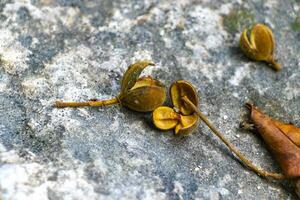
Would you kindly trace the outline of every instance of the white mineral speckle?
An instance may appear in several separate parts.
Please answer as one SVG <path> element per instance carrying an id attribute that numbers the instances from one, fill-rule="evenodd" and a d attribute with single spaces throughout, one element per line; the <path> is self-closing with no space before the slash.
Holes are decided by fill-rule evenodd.
<path id="1" fill-rule="evenodd" d="M 15 35 L 10 31 L 6 29 L 6 30 L 1 29 L 0 32 L 0 57 L 2 64 L 3 62 L 2 66 L 7 73 L 11 74 L 15 74 L 20 73 L 24 71 L 28 68 L 26 61 L 28 61 L 28 57 L 31 53 L 28 49 L 24 48 L 15 38 Z"/>
<path id="2" fill-rule="evenodd" d="M 250 65 L 243 65 L 245 66 L 237 67 L 237 69 L 235 71 L 234 75 L 229 81 L 229 83 L 235 86 L 238 86 L 243 79 L 250 76 L 251 71 L 250 69 Z"/>
<path id="3" fill-rule="evenodd" d="M 188 48 L 192 50 L 193 54 L 193 60 L 189 60 L 184 57 L 180 58 L 180 61 L 185 68 L 189 71 L 200 70 L 211 82 L 216 78 L 220 79 L 227 67 L 230 63 L 225 64 L 221 62 L 214 64 L 206 61 L 209 59 L 210 51 L 217 52 L 223 49 L 225 39 L 228 37 L 227 32 L 223 28 L 221 23 L 222 17 L 219 10 L 214 10 L 200 6 L 194 6 L 188 16 L 194 19 L 194 23 L 190 25 L 188 29 L 183 30 L 184 36 L 188 38 L 185 43 Z M 204 42 L 198 43 L 199 38 L 204 38 Z"/>
<path id="4" fill-rule="evenodd" d="M 179 199 L 183 199 L 183 195 L 184 189 L 181 183 L 177 181 L 174 181 L 174 187 L 173 192 L 177 194 L 178 194 L 179 198 Z"/>
<path id="5" fill-rule="evenodd" d="M 40 98 L 44 95 L 42 94 L 45 93 L 50 89 L 46 79 L 43 77 L 37 77 L 33 76 L 35 77 L 31 77 L 22 82 L 22 87 L 24 92 L 27 97 L 31 99 Z"/>
<path id="6" fill-rule="evenodd" d="M 299 80 L 299 75 L 295 73 L 296 74 L 294 74 L 290 77 L 289 78 L 290 81 L 288 82 L 287 83 L 286 87 L 284 91 L 285 91 L 285 97 L 289 100 L 295 99 L 299 97 L 300 95 L 300 87 L 299 87 L 300 85 L 298 81 L 296 80 Z"/>
<path id="7" fill-rule="evenodd" d="M 9 85 L 8 86 L 9 82 L 9 78 L 7 74 L 4 74 L 0 75 L 0 92 L 4 92 L 9 90 L 9 87 L 8 89 Z"/>

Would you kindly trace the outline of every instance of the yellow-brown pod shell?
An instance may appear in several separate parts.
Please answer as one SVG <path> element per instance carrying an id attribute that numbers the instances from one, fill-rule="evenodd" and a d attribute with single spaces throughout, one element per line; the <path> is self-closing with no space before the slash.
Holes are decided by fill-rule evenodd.
<path id="1" fill-rule="evenodd" d="M 198 119 L 199 117 L 195 114 L 186 116 L 181 115 L 180 118 L 180 120 L 175 129 L 175 134 L 178 135 L 186 136 L 194 132 L 198 126 Z"/>
<path id="2" fill-rule="evenodd" d="M 173 110 L 172 108 L 166 106 L 162 106 L 155 109 L 152 115 L 152 119 L 154 124 L 158 129 L 163 130 L 168 130 L 172 129 L 179 123 L 180 119 L 180 115 Z"/>
<path id="3" fill-rule="evenodd" d="M 180 80 L 173 83 L 170 88 L 170 94 L 173 105 L 184 115 L 190 115 L 194 112 L 182 99 L 182 97 L 186 96 L 190 101 L 192 101 L 195 106 L 198 106 L 198 98 L 196 90 L 189 82 L 182 80 Z"/>
<path id="4" fill-rule="evenodd" d="M 139 78 L 135 84 L 131 89 L 124 93 L 119 96 L 119 100 L 121 104 L 133 110 L 141 112 L 147 112 L 152 111 L 163 104 L 166 98 L 166 90 L 164 86 L 160 82 L 149 77 L 141 77 L 143 78 Z"/>

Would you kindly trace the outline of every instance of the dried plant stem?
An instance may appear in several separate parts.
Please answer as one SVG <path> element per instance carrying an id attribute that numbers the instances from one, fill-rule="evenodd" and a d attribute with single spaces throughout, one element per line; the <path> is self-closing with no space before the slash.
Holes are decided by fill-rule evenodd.
<path id="1" fill-rule="evenodd" d="M 277 71 L 281 70 L 281 65 L 277 62 L 275 60 L 273 56 L 271 56 L 267 61 L 267 63 L 271 64 L 273 68 Z"/>
<path id="2" fill-rule="evenodd" d="M 110 105 L 119 104 L 119 100 L 116 98 L 111 98 L 113 99 L 105 100 L 92 100 L 84 102 L 68 102 L 56 101 L 55 103 L 55 107 L 59 108 L 70 107 L 83 107 L 87 106 L 92 107 L 98 107 Z"/>
<path id="3" fill-rule="evenodd" d="M 242 161 L 242 163 L 255 172 L 259 175 L 263 177 L 271 177 L 275 179 L 285 179 L 285 177 L 283 174 L 277 173 L 268 172 L 264 170 L 259 168 L 256 166 L 249 160 L 233 145 L 218 131 L 203 113 L 199 111 L 199 110 L 186 96 L 182 98 L 185 103 L 187 103 L 197 114 L 201 119 L 211 130 L 230 150 L 232 152 Z"/>

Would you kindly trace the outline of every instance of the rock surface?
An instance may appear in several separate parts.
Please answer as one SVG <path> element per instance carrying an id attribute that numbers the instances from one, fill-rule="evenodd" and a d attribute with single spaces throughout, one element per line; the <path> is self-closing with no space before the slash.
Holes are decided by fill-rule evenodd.
<path id="1" fill-rule="evenodd" d="M 106 99 L 115 96 L 120 88 L 120 80 L 128 65 L 140 59 L 153 60 L 158 66 L 147 69 L 146 73 L 158 78 L 168 86 L 176 79 L 187 79 L 197 87 L 202 109 L 214 123 L 234 144 L 260 167 L 273 171 L 279 170 L 261 140 L 256 135 L 239 129 L 239 123 L 247 112 L 243 107 L 244 102 L 252 101 L 269 115 L 287 122 L 292 122 L 300 128 L 300 94 L 299 51 L 300 26 L 299 19 L 300 1 L 252 0 L 246 3 L 240 0 L 228 1 L 207 0 L 201 1 L 118 0 L 114 1 L 90 0 L 1 0 L 0 5 L 0 156 L 0 199 L 39 199 L 212 199 L 296 199 L 292 189 L 287 183 L 276 183 L 261 178 L 241 165 L 202 123 L 194 134 L 186 138 L 176 138 L 171 132 L 162 132 L 154 128 L 150 119 L 151 114 L 141 114 L 116 106 L 104 108 L 56 109 L 52 107 L 54 100 L 84 100 L 92 98 Z M 276 54 L 283 66 L 282 71 L 276 73 L 265 64 L 252 62 L 243 56 L 237 46 L 241 29 L 256 22 L 266 23 L 273 29 L 277 42 Z"/>

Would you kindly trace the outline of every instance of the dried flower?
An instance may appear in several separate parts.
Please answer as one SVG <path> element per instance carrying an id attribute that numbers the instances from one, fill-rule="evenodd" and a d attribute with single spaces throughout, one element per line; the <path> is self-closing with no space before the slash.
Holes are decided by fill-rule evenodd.
<path id="1" fill-rule="evenodd" d="M 136 63 L 129 66 L 123 77 L 121 84 L 121 90 L 120 94 L 116 97 L 112 99 L 108 100 L 92 100 L 85 102 L 65 102 L 57 101 L 55 106 L 59 108 L 68 107 L 76 107 L 89 106 L 96 107 L 116 104 L 120 104 L 133 110 L 141 112 L 147 112 L 152 111 L 163 104 L 166 98 L 166 91 L 164 85 L 160 82 L 150 77 L 143 77 L 139 78 L 142 71 L 148 66 L 154 66 L 154 63 L 147 61 L 140 61 Z"/>
<path id="2" fill-rule="evenodd" d="M 251 30 L 250 36 L 249 34 L 248 36 L 248 31 L 246 28 L 241 35 L 240 40 L 240 46 L 245 55 L 251 59 L 257 61 L 264 61 L 272 65 L 273 68 L 277 71 L 281 70 L 281 66 L 275 61 L 274 56 L 275 40 L 272 32 L 270 28 L 265 25 L 261 24 L 256 24 Z"/>

